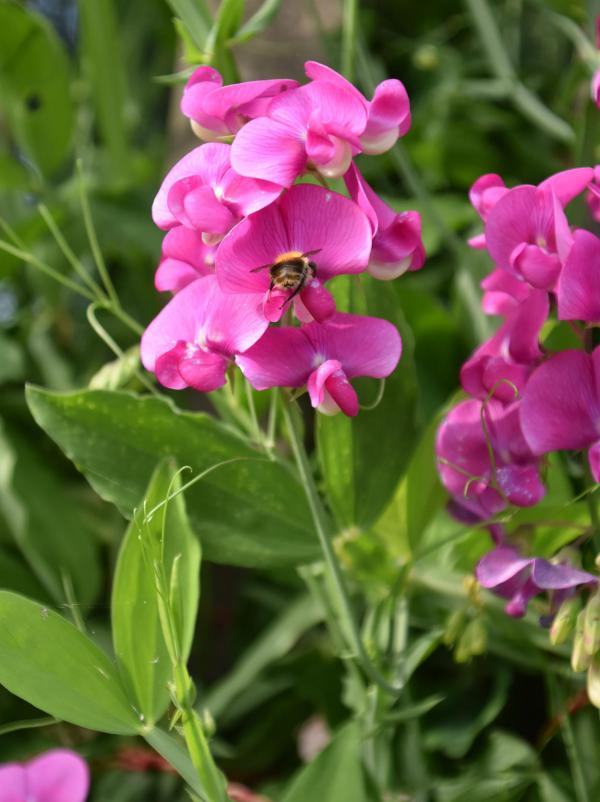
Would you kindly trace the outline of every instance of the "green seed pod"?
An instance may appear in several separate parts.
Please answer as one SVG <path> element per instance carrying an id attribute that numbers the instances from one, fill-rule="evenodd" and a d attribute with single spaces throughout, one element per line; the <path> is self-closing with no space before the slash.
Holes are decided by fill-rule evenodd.
<path id="1" fill-rule="evenodd" d="M 587 678 L 587 693 L 590 701 L 595 707 L 600 708 L 600 659 L 596 656 L 592 661 L 588 669 Z"/>
<path id="2" fill-rule="evenodd" d="M 565 642 L 574 630 L 577 616 L 580 610 L 580 602 L 578 597 L 573 597 L 564 601 L 557 612 L 552 623 L 550 631 L 550 642 L 554 645 L 560 645 Z"/>
<path id="3" fill-rule="evenodd" d="M 592 656 L 596 654 L 600 647 L 600 595 L 596 593 L 590 599 L 585 609 L 584 634 L 584 646 L 588 654 Z"/>
<path id="4" fill-rule="evenodd" d="M 446 646 L 450 646 L 455 643 L 463 631 L 465 619 L 465 614 L 463 610 L 455 610 L 447 618 L 444 632 L 442 640 Z"/>
<path id="5" fill-rule="evenodd" d="M 583 610 L 577 615 L 571 660 L 571 665 L 574 672 L 583 672 L 588 668 L 591 662 L 591 657 L 584 647 L 584 638 L 585 610 Z"/>

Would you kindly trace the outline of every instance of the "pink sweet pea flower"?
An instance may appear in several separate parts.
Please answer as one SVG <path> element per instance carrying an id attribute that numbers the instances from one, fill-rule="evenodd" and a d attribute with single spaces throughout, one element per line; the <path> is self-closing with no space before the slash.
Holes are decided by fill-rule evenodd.
<path id="1" fill-rule="evenodd" d="M 595 481 L 600 483 L 600 348 L 596 348 L 591 355 L 579 350 L 567 350 L 556 354 L 536 369 L 529 379 L 521 406 L 521 422 L 524 436 L 533 453 L 540 455 L 559 449 L 576 450 L 587 448 L 590 467 Z"/>
<path id="2" fill-rule="evenodd" d="M 268 182 L 240 176 L 231 168 L 230 159 L 231 147 L 225 144 L 209 143 L 196 148 L 175 164 L 163 181 L 152 207 L 153 220 L 159 228 L 168 229 L 180 224 L 203 233 L 205 241 L 212 245 L 218 242 L 229 229 L 245 216 L 270 204 L 281 193 L 281 187 Z"/>
<path id="3" fill-rule="evenodd" d="M 220 290 L 216 276 L 210 275 L 193 282 L 175 295 L 144 332 L 141 343 L 141 361 L 147 370 L 155 373 L 159 382 L 170 389 L 182 389 L 188 386 L 207 393 L 225 385 L 227 368 L 235 355 L 253 345 L 263 334 L 268 324 L 260 310 L 256 295 L 239 295 L 233 299 Z"/>
<path id="4" fill-rule="evenodd" d="M 426 256 L 421 236 L 421 220 L 418 212 L 410 211 L 397 213 L 383 202 L 365 180 L 354 163 L 344 177 L 350 196 L 366 215 L 370 222 L 373 236 L 372 249 L 367 271 L 377 279 L 390 280 L 397 278 L 408 270 L 414 271 L 422 268 Z"/>
<path id="5" fill-rule="evenodd" d="M 180 225 L 169 230 L 163 239 L 161 260 L 155 275 L 155 286 L 158 291 L 169 291 L 176 293 L 192 282 L 203 276 L 209 275 L 214 272 L 214 266 L 215 246 L 205 245 L 200 232 Z"/>
<path id="6" fill-rule="evenodd" d="M 595 71 L 590 84 L 590 92 L 592 100 L 599 109 L 600 107 L 600 69 Z"/>
<path id="7" fill-rule="evenodd" d="M 365 129 L 367 113 L 359 99 L 351 92 L 330 82 L 319 81 L 287 92 L 273 99 L 268 106 L 267 115 L 253 120 L 246 124 L 237 135 L 233 143 L 231 161 L 233 167 L 241 175 L 272 182 L 288 188 L 308 169 L 318 170 L 323 176 L 331 178 L 342 176 L 349 168 L 353 153 L 360 152 L 360 136 Z"/>
<path id="8" fill-rule="evenodd" d="M 586 202 L 590 213 L 594 220 L 600 223 L 600 166 L 596 166 L 594 170 L 594 179 L 588 186 L 588 191 L 586 194 Z"/>
<path id="9" fill-rule="evenodd" d="M 299 86 L 296 81 L 288 79 L 260 80 L 234 84 L 223 87 L 223 80 L 218 71 L 209 66 L 200 66 L 193 73 L 185 86 L 181 103 L 181 112 L 190 119 L 192 128 L 198 137 L 206 141 L 218 141 L 232 137 L 250 120 L 264 114 L 271 99 L 280 93 Z"/>
<path id="10" fill-rule="evenodd" d="M 469 191 L 469 198 L 472 205 L 484 222 L 486 221 L 491 210 L 500 198 L 509 191 L 501 177 L 496 174 L 486 174 L 481 176 L 474 182 Z M 485 235 L 483 233 L 469 239 L 468 243 L 472 248 L 483 249 L 486 247 Z"/>
<path id="11" fill-rule="evenodd" d="M 460 508 L 464 508 L 480 519 L 487 519 L 504 509 L 507 503 L 524 507 L 536 505 L 546 492 L 539 476 L 538 462 L 527 445 L 520 428 L 518 401 L 506 407 L 494 398 L 485 402 L 469 398 L 452 409 L 439 427 L 436 442 L 438 469 L 442 482 Z M 486 437 L 486 428 L 494 454 L 496 488 Z M 481 417 L 485 420 L 485 429 Z"/>
<path id="12" fill-rule="evenodd" d="M 600 322 L 600 239 L 589 231 L 581 229 L 575 232 L 573 238 L 573 244 L 560 277 L 557 290 L 558 316 L 559 320 L 579 320 L 591 323 Z"/>
<path id="13" fill-rule="evenodd" d="M 539 334 L 549 314 L 549 305 L 548 294 L 544 291 L 528 288 L 528 297 L 508 311 L 505 322 L 489 340 L 480 346 L 464 364 L 461 370 L 461 383 L 465 391 L 473 396 L 484 399 L 492 392 L 494 397 L 506 402 L 514 400 L 516 390 L 521 395 L 530 374 L 543 355 L 539 343 Z"/>
<path id="14" fill-rule="evenodd" d="M 83 802 L 87 798 L 89 787 L 89 770 L 84 760 L 71 750 L 55 749 L 42 754 L 25 764 L 9 763 L 0 766 L 0 802 Z"/>
<path id="15" fill-rule="evenodd" d="M 296 311 L 303 320 L 311 319 L 324 320 L 335 311 L 335 302 L 322 283 L 339 274 L 363 272 L 366 267 L 371 249 L 371 229 L 367 217 L 352 201 L 338 194 L 313 185 L 302 184 L 294 186 L 271 205 L 245 219 L 230 232 L 220 245 L 216 255 L 216 271 L 220 286 L 227 293 L 258 293 L 262 298 L 264 315 L 272 322 L 280 319 L 295 292 L 272 287 L 271 265 L 308 254 L 316 267 L 316 274 L 308 278 L 294 299 Z"/>
<path id="16" fill-rule="evenodd" d="M 361 376 L 384 378 L 391 374 L 396 367 L 401 355 L 401 339 L 397 330 L 389 321 L 343 313 L 337 313 L 323 324 L 314 322 L 300 327 L 273 327 L 251 348 L 236 358 L 237 364 L 255 389 L 262 390 L 272 387 L 300 388 L 306 384 L 313 407 L 326 414 L 334 414 L 340 411 L 349 416 L 357 415 L 359 406 L 357 395 L 349 380 Z"/>
<path id="17" fill-rule="evenodd" d="M 519 617 L 525 615 L 529 600 L 543 591 L 548 590 L 562 601 L 580 585 L 596 585 L 597 578 L 586 572 L 575 568 L 567 563 L 553 562 L 538 557 L 528 558 L 522 557 L 515 549 L 502 544 L 484 556 L 480 561 L 476 569 L 476 576 L 481 585 L 508 600 L 505 610 L 510 616 Z M 559 606 L 554 598 L 553 608 Z"/>
<path id="18" fill-rule="evenodd" d="M 351 83 L 330 67 L 310 60 L 305 65 L 305 73 L 311 80 L 329 82 L 354 95 L 361 103 L 366 111 L 367 117 L 366 127 L 360 136 L 360 150 L 369 155 L 380 154 L 390 149 L 400 137 L 407 133 L 411 124 L 410 102 L 404 85 L 398 79 L 389 79 L 382 82 L 376 87 L 372 101 L 368 101 Z"/>
<path id="19" fill-rule="evenodd" d="M 549 187 L 523 185 L 510 190 L 493 206 L 486 221 L 485 231 L 486 247 L 497 266 L 528 282 L 532 286 L 541 289 L 553 289 L 570 245 L 570 232 L 562 207 L 555 192 Z"/>
<path id="20" fill-rule="evenodd" d="M 482 309 L 487 314 L 505 317 L 530 296 L 532 288 L 524 282 L 516 278 L 500 268 L 495 268 L 490 274 L 481 281 L 480 285 L 484 292 L 482 300 Z"/>

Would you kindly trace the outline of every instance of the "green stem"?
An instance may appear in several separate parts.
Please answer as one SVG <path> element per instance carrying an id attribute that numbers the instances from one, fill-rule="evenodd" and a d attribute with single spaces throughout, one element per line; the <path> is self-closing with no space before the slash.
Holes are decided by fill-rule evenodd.
<path id="1" fill-rule="evenodd" d="M 389 683 L 370 660 L 363 643 L 354 616 L 342 571 L 337 559 L 328 530 L 326 515 L 320 500 L 301 435 L 298 420 L 299 413 L 295 402 L 283 402 L 283 413 L 297 466 L 309 506 L 337 604 L 344 634 L 352 651 L 365 673 L 373 683 L 389 694 L 398 695 L 403 687 Z"/>
<path id="2" fill-rule="evenodd" d="M 491 70 L 498 79 L 506 83 L 508 97 L 522 114 L 542 130 L 561 141 L 572 142 L 575 134 L 569 125 L 544 105 L 519 79 L 509 58 L 497 25 L 487 0 L 465 0 L 468 9 L 486 54 Z"/>
<path id="3" fill-rule="evenodd" d="M 106 265 L 99 243 L 85 186 L 85 178 L 81 159 L 77 159 L 77 169 L 79 180 L 79 190 L 80 200 L 86 232 L 94 260 L 99 274 L 109 297 L 116 308 L 120 306 L 119 299 Z"/>
<path id="4" fill-rule="evenodd" d="M 344 0 L 343 20 L 342 31 L 342 48 L 341 61 L 342 73 L 348 80 L 352 82 L 354 78 L 355 59 L 357 30 L 358 4 L 358 0 Z"/>

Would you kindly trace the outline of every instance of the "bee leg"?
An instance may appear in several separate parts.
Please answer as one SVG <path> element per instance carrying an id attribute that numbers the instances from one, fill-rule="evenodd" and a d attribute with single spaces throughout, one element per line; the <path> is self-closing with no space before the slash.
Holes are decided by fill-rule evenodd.
<path id="1" fill-rule="evenodd" d="M 300 284 L 298 287 L 297 286 L 288 298 L 287 298 L 281 306 L 280 309 L 282 309 L 286 306 L 300 293 L 303 288 L 304 284 Z"/>

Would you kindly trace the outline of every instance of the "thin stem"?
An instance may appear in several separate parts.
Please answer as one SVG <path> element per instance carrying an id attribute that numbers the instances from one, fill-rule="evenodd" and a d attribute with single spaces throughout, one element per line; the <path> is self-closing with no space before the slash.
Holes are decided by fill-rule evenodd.
<path id="1" fill-rule="evenodd" d="M 598 511 L 596 500 L 590 492 L 586 497 L 588 508 L 590 515 L 592 541 L 597 554 L 600 554 L 600 517 Z M 587 455 L 583 453 L 582 458 L 586 480 L 593 484 L 597 484 L 593 476 L 588 462 Z"/>
<path id="2" fill-rule="evenodd" d="M 499 80 L 506 82 L 511 87 L 507 95 L 521 113 L 542 130 L 561 141 L 573 142 L 574 134 L 570 126 L 543 104 L 539 98 L 520 82 L 508 55 L 496 22 L 487 0 L 465 0 L 468 9 L 486 54 L 491 70 Z"/>
<path id="3" fill-rule="evenodd" d="M 342 48 L 341 61 L 342 73 L 349 81 L 353 81 L 354 77 L 355 56 L 357 32 L 358 0 L 344 0 L 342 35 Z"/>
<path id="4" fill-rule="evenodd" d="M 283 412 L 297 466 L 311 512 L 325 562 L 330 577 L 345 635 L 353 652 L 362 668 L 371 681 L 389 694 L 398 695 L 403 687 L 390 684 L 372 663 L 363 644 L 354 616 L 344 578 L 329 535 L 325 512 L 321 503 L 301 436 L 298 424 L 298 410 L 294 402 L 283 403 Z"/>
<path id="5" fill-rule="evenodd" d="M 570 764 L 576 800 L 576 802 L 590 802 L 590 797 L 588 791 L 586 780 L 579 757 L 570 718 L 568 714 L 560 716 L 560 725 L 561 733 L 566 753 Z M 564 704 L 557 680 L 553 676 L 548 673 L 546 677 L 550 694 L 552 706 L 555 714 L 560 713 L 560 708 Z"/>
<path id="6" fill-rule="evenodd" d="M 254 401 L 253 389 L 247 379 L 244 379 L 247 401 L 254 437 L 257 443 L 264 443 L 263 433 L 260 426 Z"/>
<path id="7" fill-rule="evenodd" d="M 99 300 L 103 300 L 105 296 L 102 289 L 89 274 L 81 262 L 77 257 L 64 237 L 50 211 L 44 204 L 38 204 L 38 210 L 60 249 L 67 260 L 74 270 L 84 281 L 92 292 L 97 296 Z"/>
<path id="8" fill-rule="evenodd" d="M 270 452 L 272 453 L 275 447 L 277 427 L 277 418 L 279 393 L 278 388 L 274 387 L 271 391 L 267 430 L 267 446 Z"/>
<path id="9" fill-rule="evenodd" d="M 95 295 L 91 294 L 86 288 L 66 277 L 39 259 L 32 253 L 22 250 L 11 245 L 4 240 L 0 240 L 0 249 L 31 265 L 67 288 L 77 293 L 92 302 L 96 300 Z"/>
<path id="10" fill-rule="evenodd" d="M 120 306 L 119 299 L 106 265 L 99 243 L 91 212 L 91 210 L 85 186 L 85 180 L 82 163 L 81 159 L 77 159 L 77 169 L 79 180 L 79 193 L 85 228 L 92 253 L 99 274 L 105 287 L 107 293 L 116 308 Z"/>

